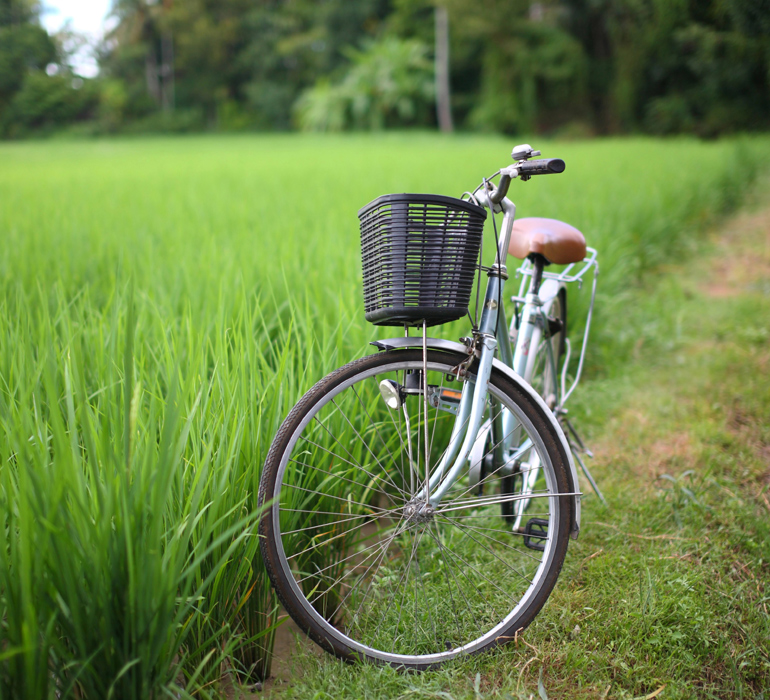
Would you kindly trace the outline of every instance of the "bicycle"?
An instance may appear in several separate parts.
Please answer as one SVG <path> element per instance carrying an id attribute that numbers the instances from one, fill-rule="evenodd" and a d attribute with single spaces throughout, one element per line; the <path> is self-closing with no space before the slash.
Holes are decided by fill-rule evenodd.
<path id="1" fill-rule="evenodd" d="M 366 660 L 404 668 L 427 669 L 459 655 L 477 653 L 512 639 L 535 618 L 553 589 L 565 558 L 569 538 L 579 535 L 581 494 L 574 459 L 583 444 L 566 419 L 564 404 L 580 378 L 596 288 L 596 251 L 587 247 L 581 233 L 565 223 L 542 219 L 515 220 L 515 205 L 506 196 L 512 180 L 565 171 L 563 159 L 532 159 L 541 153 L 524 144 L 513 149 L 513 162 L 458 199 L 435 195 L 384 195 L 360 210 L 366 319 L 378 325 L 404 326 L 405 336 L 373 342 L 378 352 L 342 366 L 317 383 L 296 404 L 274 437 L 261 477 L 258 503 L 265 508 L 259 528 L 263 558 L 281 604 L 308 636 L 327 651 L 347 661 Z M 582 281 L 590 268 L 595 276 L 578 369 L 569 390 L 566 386 L 570 349 L 566 333 L 566 284 Z M 427 328 L 467 316 L 475 274 L 479 274 L 472 334 L 458 342 L 428 337 Z M 525 260 L 517 272 L 521 281 L 510 329 L 502 302 L 508 252 Z M 496 247 L 494 265 L 485 268 L 481 261 L 483 226 L 491 210 Z M 488 276 L 481 317 L 478 308 L 482 272 Z M 544 270 L 549 263 L 568 265 L 559 274 Z M 408 336 L 412 326 L 421 326 L 422 336 Z M 495 213 L 504 215 L 499 233 Z"/>

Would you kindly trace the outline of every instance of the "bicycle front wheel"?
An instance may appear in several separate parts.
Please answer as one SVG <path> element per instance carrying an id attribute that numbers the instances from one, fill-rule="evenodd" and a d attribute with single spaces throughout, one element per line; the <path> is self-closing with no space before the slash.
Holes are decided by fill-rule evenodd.
<path id="1" fill-rule="evenodd" d="M 554 587 L 566 553 L 573 503 L 568 493 L 567 456 L 545 412 L 522 388 L 494 370 L 490 379 L 487 418 L 506 408 L 516 417 L 516 441 L 531 440 L 542 474 L 524 521 L 534 523 L 527 533 L 513 531 L 499 515 L 502 500 L 514 497 L 498 491 L 499 474 L 485 474 L 484 497 L 468 483 L 467 471 L 433 508 L 424 500 L 426 473 L 436 468 L 448 443 L 457 416 L 452 402 L 464 385 L 448 381 L 464 355 L 443 351 L 429 350 L 427 383 L 422 376 L 423 358 L 420 350 L 403 350 L 370 356 L 348 364 L 324 378 L 301 399 L 279 429 L 267 458 L 260 486 L 260 504 L 266 507 L 259 526 L 264 560 L 281 602 L 300 627 L 324 649 L 346 660 L 362 659 L 422 670 L 462 654 L 475 653 L 510 639 L 533 620 Z M 426 412 L 424 390 L 426 385 L 430 401 Z"/>

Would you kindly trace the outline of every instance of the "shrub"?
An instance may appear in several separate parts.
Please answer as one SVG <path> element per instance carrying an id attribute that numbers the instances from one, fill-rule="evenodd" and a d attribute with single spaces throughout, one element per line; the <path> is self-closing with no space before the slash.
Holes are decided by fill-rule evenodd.
<path id="1" fill-rule="evenodd" d="M 59 126 L 89 116 L 97 104 L 99 98 L 95 83 L 67 74 L 49 75 L 42 71 L 28 71 L 20 88 L 11 101 L 6 119 L 9 131 L 14 135 L 32 129 Z"/>
<path id="2" fill-rule="evenodd" d="M 368 43 L 362 51 L 350 50 L 351 67 L 340 82 L 335 84 L 322 80 L 302 95 L 295 108 L 301 129 L 313 131 L 339 131 L 352 128 L 359 129 L 380 130 L 387 127 L 425 124 L 430 121 L 434 91 L 432 66 L 426 45 L 416 40 L 404 40 L 393 37 Z"/>

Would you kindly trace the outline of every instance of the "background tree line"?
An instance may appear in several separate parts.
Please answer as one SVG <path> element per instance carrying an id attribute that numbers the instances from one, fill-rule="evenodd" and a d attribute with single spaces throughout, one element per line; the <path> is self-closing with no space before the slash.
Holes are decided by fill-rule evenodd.
<path id="1" fill-rule="evenodd" d="M 76 38 L 69 34 L 50 36 L 39 24 L 40 8 L 33 0 L 0 0 L 0 133 L 8 138 L 63 127 L 89 132 L 220 129 L 225 130 L 337 130 L 435 126 L 434 48 L 437 5 L 449 16 L 451 105 L 454 124 L 460 129 L 528 133 L 692 133 L 708 137 L 731 131 L 766 129 L 770 124 L 770 0 L 486 0 L 482 3 L 455 0 L 113 0 L 114 26 L 98 49 L 100 77 L 88 81 L 73 74 L 69 57 Z"/>

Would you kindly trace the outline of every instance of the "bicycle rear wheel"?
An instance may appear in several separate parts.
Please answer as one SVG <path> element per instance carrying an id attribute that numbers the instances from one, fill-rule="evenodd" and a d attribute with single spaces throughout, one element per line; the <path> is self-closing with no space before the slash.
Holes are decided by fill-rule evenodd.
<path id="1" fill-rule="evenodd" d="M 504 406 L 517 417 L 522 440 L 529 438 L 541 459 L 542 487 L 530 496 L 539 506 L 526 516 L 539 519 L 546 525 L 529 538 L 510 530 L 499 516 L 502 494 L 491 492 L 498 475 L 486 475 L 488 496 L 479 498 L 463 476 L 434 509 L 426 507 L 420 489 L 425 480 L 427 430 L 427 465 L 434 468 L 447 444 L 455 417 L 448 403 L 436 400 L 425 418 L 421 350 L 403 350 L 370 356 L 346 365 L 324 378 L 300 400 L 278 431 L 267 458 L 260 485 L 259 503 L 267 506 L 260 523 L 262 553 L 280 601 L 299 626 L 324 649 L 346 660 L 362 659 L 422 670 L 462 654 L 478 652 L 505 641 L 529 624 L 542 607 L 555 584 L 566 553 L 574 505 L 568 487 L 566 454 L 542 408 L 519 386 L 494 370 L 489 384 L 489 406 Z M 460 353 L 428 351 L 428 395 L 446 390 L 447 377 L 464 358 Z"/>

